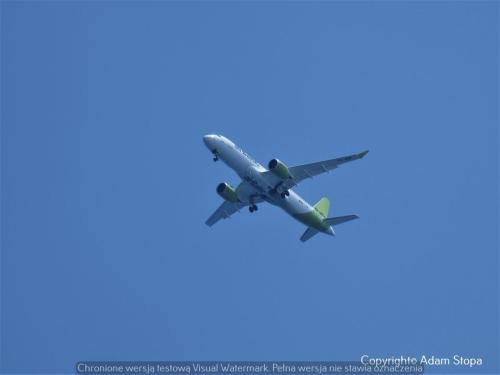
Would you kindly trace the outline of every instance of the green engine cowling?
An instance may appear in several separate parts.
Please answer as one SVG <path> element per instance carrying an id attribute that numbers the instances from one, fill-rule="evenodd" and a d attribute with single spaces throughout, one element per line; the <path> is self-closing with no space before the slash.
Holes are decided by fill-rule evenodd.
<path id="1" fill-rule="evenodd" d="M 233 203 L 238 201 L 239 200 L 235 189 L 233 188 L 228 184 L 224 182 L 218 185 L 216 189 L 217 193 L 225 200 Z"/>
<path id="2" fill-rule="evenodd" d="M 276 159 L 272 159 L 268 164 L 268 166 L 269 170 L 277 176 L 283 179 L 287 179 L 290 175 L 288 167 L 282 162 L 280 160 Z"/>

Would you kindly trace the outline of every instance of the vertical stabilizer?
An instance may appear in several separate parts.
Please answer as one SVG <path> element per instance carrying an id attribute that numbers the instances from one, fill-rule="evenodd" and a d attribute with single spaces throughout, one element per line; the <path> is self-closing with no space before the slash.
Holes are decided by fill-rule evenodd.
<path id="1" fill-rule="evenodd" d="M 329 211 L 330 203 L 329 199 L 325 197 L 322 197 L 314 206 L 315 210 L 319 212 L 323 217 L 326 217 L 327 216 Z"/>

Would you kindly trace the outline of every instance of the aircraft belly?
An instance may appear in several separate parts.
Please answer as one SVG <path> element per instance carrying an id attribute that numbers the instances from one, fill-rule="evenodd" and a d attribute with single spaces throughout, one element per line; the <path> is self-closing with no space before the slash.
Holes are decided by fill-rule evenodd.
<path id="1" fill-rule="evenodd" d="M 260 195 L 260 193 L 255 187 L 248 183 L 243 182 L 237 187 L 236 192 L 238 199 L 242 202 L 247 203 L 251 203 L 253 198 L 254 197 Z"/>
<path id="2" fill-rule="evenodd" d="M 279 195 L 278 201 L 280 206 L 291 215 L 304 214 L 311 211 L 313 208 L 299 196 L 291 190 L 289 190 L 290 195 L 288 197 L 282 198 Z"/>
<path id="3" fill-rule="evenodd" d="M 258 166 L 249 161 L 242 153 L 234 151 L 234 149 L 228 147 L 223 149 L 219 149 L 219 157 L 240 176 L 246 183 L 242 183 L 237 189 L 237 195 L 240 201 L 248 204 L 253 202 L 254 197 L 258 196 L 272 204 L 277 205 L 301 223 L 321 231 L 327 230 L 329 226 L 323 223 L 323 219 L 318 212 L 296 193 L 292 189 L 288 190 L 289 195 L 283 198 L 280 193 L 276 192 L 272 193 L 274 184 L 266 178 L 262 171 L 258 170 Z"/>
<path id="4" fill-rule="evenodd" d="M 237 173 L 241 177 L 244 175 L 249 164 L 245 157 L 238 152 L 231 148 L 226 146 L 219 150 L 219 156 L 225 163 L 227 165 Z"/>

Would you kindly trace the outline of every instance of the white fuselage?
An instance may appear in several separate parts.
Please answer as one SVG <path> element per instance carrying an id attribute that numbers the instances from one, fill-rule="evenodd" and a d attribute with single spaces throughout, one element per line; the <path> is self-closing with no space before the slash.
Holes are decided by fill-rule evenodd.
<path id="1" fill-rule="evenodd" d="M 203 138 L 205 144 L 216 157 L 220 159 L 238 174 L 242 180 L 248 182 L 255 190 L 257 196 L 272 204 L 280 207 L 292 216 L 300 221 L 300 215 L 310 213 L 314 208 L 292 190 L 288 190 L 289 195 L 283 198 L 273 185 L 273 179 L 266 178 L 266 175 L 261 172 L 269 171 L 253 159 L 240 148 L 231 141 L 223 136 L 219 135 L 208 135 Z"/>

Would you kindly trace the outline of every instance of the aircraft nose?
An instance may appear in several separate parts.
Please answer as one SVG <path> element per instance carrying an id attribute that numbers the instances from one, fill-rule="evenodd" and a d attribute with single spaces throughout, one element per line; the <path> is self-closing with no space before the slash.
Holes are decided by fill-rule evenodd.
<path id="1" fill-rule="evenodd" d="M 203 136 L 203 141 L 208 148 L 209 148 L 213 147 L 213 143 L 215 139 L 215 135 L 210 134 L 208 135 Z"/>

